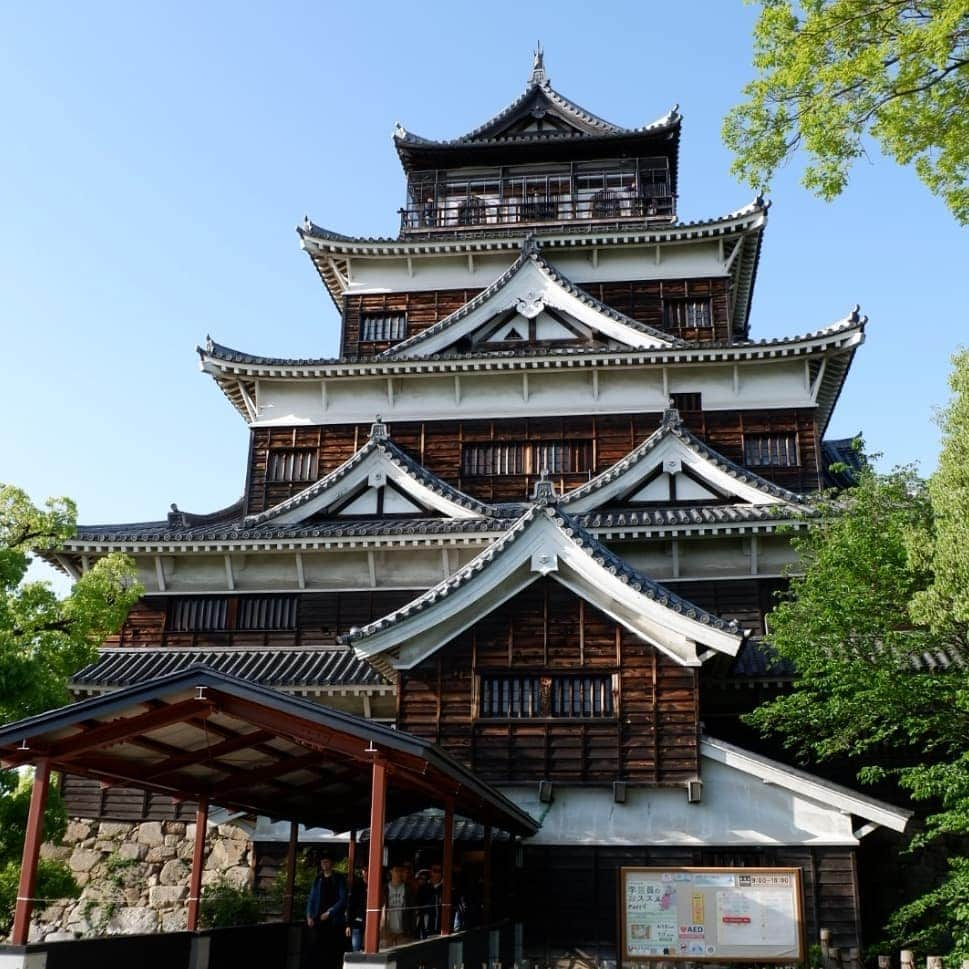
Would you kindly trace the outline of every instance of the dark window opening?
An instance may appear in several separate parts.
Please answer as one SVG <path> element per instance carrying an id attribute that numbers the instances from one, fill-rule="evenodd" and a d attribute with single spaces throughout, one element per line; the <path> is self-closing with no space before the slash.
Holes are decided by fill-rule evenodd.
<path id="1" fill-rule="evenodd" d="M 297 628 L 298 600 L 296 596 L 270 596 L 248 596 L 231 599 L 227 597 L 188 597 L 172 599 L 169 603 L 166 629 L 170 632 L 206 632 L 292 630 Z"/>
<path id="2" fill-rule="evenodd" d="M 296 628 L 297 600 L 296 596 L 260 596 L 242 598 L 239 602 L 236 625 L 238 630 L 292 630 Z"/>
<path id="3" fill-rule="evenodd" d="M 611 674 L 580 675 L 502 675 L 482 675 L 480 683 L 479 717 L 484 718 L 612 718 L 615 714 L 613 691 L 613 678 Z"/>
<path id="4" fill-rule="evenodd" d="M 267 458 L 267 481 L 272 482 L 303 482 L 314 481 L 317 476 L 317 469 L 318 453 L 316 449 L 298 449 L 288 448 L 269 450 Z"/>
<path id="5" fill-rule="evenodd" d="M 670 397 L 671 406 L 681 413 L 698 413 L 702 411 L 702 397 L 701 393 L 672 393 Z"/>
<path id="6" fill-rule="evenodd" d="M 362 315 L 361 320 L 361 342 L 380 342 L 397 341 L 405 339 L 407 335 L 407 321 L 406 314 L 395 314 L 391 315 Z"/>
<path id="7" fill-rule="evenodd" d="M 712 304 L 709 298 L 698 299 L 665 299 L 665 314 L 667 326 L 679 329 L 711 327 L 713 325 Z"/>
<path id="8" fill-rule="evenodd" d="M 744 462 L 749 467 L 789 467 L 799 465 L 796 433 L 774 433 L 772 434 L 747 434 L 744 438 Z"/>
<path id="9" fill-rule="evenodd" d="M 227 629 L 228 609 L 228 600 L 223 597 L 194 597 L 174 600 L 169 603 L 167 628 L 171 631 L 223 631 Z"/>
<path id="10" fill-rule="evenodd" d="M 555 441 L 500 443 L 486 442 L 478 444 L 465 444 L 462 450 L 462 476 L 521 475 L 538 475 L 545 471 L 551 474 L 585 473 L 592 469 L 592 442 L 587 440 L 574 441 Z"/>

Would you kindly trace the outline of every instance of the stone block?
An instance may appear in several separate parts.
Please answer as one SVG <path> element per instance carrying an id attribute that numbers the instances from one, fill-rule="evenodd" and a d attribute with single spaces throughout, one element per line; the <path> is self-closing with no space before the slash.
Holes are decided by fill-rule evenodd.
<path id="1" fill-rule="evenodd" d="M 178 821 L 169 821 L 164 822 L 163 829 L 165 833 L 174 835 L 181 839 L 186 835 L 186 823 Z"/>
<path id="2" fill-rule="evenodd" d="M 141 861 L 146 858 L 149 849 L 145 846 L 135 842 L 123 842 L 118 849 L 118 857 L 126 861 L 133 860 Z"/>
<path id="3" fill-rule="evenodd" d="M 212 849 L 204 866 L 209 869 L 225 869 L 239 865 L 247 853 L 249 845 L 248 841 L 221 839 L 213 844 Z"/>
<path id="4" fill-rule="evenodd" d="M 249 837 L 248 832 L 239 826 L 234 824 L 225 824 L 218 826 L 217 830 L 220 837 L 236 840 L 248 841 Z"/>
<path id="5" fill-rule="evenodd" d="M 165 863 L 159 874 L 159 883 L 164 886 L 179 885 L 186 883 L 189 876 L 189 868 L 179 860 L 172 860 Z"/>
<path id="6" fill-rule="evenodd" d="M 252 887 L 253 881 L 253 873 L 250 868 L 241 866 L 236 866 L 225 871 L 225 875 L 226 881 L 235 887 L 244 889 Z"/>
<path id="7" fill-rule="evenodd" d="M 187 927 L 187 913 L 184 907 L 162 913 L 161 922 L 161 930 L 167 933 L 185 931 Z"/>
<path id="8" fill-rule="evenodd" d="M 94 850 L 81 848 L 76 848 L 73 852 L 69 860 L 69 866 L 74 873 L 81 872 L 90 872 L 93 867 L 100 861 L 102 856 L 100 852 Z"/>
<path id="9" fill-rule="evenodd" d="M 73 851 L 72 847 L 68 845 L 56 845 L 49 843 L 43 843 L 40 849 L 40 857 L 46 859 L 62 860 L 65 861 L 70 858 Z"/>
<path id="10" fill-rule="evenodd" d="M 163 836 L 161 828 L 161 823 L 156 821 L 149 821 L 138 825 L 135 838 L 139 843 L 151 846 L 163 845 Z"/>
<path id="11" fill-rule="evenodd" d="M 133 831 L 134 825 L 123 822 L 103 821 L 99 824 L 98 831 L 98 836 L 101 838 L 110 839 L 125 838 Z"/>
<path id="12" fill-rule="evenodd" d="M 162 885 L 149 888 L 148 899 L 149 905 L 155 909 L 172 906 L 187 897 L 188 891 L 188 886 Z"/>
<path id="13" fill-rule="evenodd" d="M 162 845 L 146 848 L 146 853 L 144 859 L 146 862 L 154 864 L 167 862 L 177 856 L 177 849 Z"/>
<path id="14" fill-rule="evenodd" d="M 158 919 L 157 914 L 151 907 L 122 907 L 110 920 L 108 924 L 108 934 L 147 934 L 156 931 Z"/>
<path id="15" fill-rule="evenodd" d="M 63 839 L 65 843 L 73 843 L 82 842 L 91 835 L 91 825 L 82 821 L 74 820 L 68 823 Z"/>

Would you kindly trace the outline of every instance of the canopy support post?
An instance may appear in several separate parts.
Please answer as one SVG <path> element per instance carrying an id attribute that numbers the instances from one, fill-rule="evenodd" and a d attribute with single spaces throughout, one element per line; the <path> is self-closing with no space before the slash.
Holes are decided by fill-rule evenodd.
<path id="1" fill-rule="evenodd" d="M 453 859 L 454 809 L 454 799 L 450 797 L 445 800 L 445 807 L 443 829 L 443 855 L 442 859 L 443 875 L 443 892 L 440 931 L 442 935 L 449 935 L 452 930 Z"/>
<path id="2" fill-rule="evenodd" d="M 21 870 L 11 940 L 12 945 L 23 945 L 27 944 L 36 881 L 37 867 L 42 838 L 43 818 L 49 786 L 50 772 L 50 764 L 48 758 L 39 758 L 36 762 L 23 849 Z"/>
<path id="3" fill-rule="evenodd" d="M 492 883 L 493 871 L 492 864 L 493 842 L 493 828 L 490 824 L 485 826 L 484 833 L 483 896 L 482 902 L 483 910 L 483 918 L 486 925 L 491 923 L 492 917 Z"/>
<path id="4" fill-rule="evenodd" d="M 200 900 L 205 842 L 208 817 L 208 796 L 202 795 L 198 802 L 196 814 L 196 827 L 191 870 L 187 915 L 187 931 L 192 932 L 197 931 Z"/>
<path id="5" fill-rule="evenodd" d="M 355 829 L 351 829 L 349 833 L 347 860 L 347 886 L 348 892 L 353 886 L 356 875 L 356 863 L 357 833 Z"/>
<path id="6" fill-rule="evenodd" d="M 284 894 L 282 918 L 285 923 L 291 923 L 293 919 L 295 875 L 296 871 L 299 822 L 292 820 L 290 824 L 290 830 L 286 861 L 286 877 Z"/>
<path id="7" fill-rule="evenodd" d="M 382 759 L 375 756 L 372 771 L 372 786 L 370 832 L 367 889 L 367 912 L 364 939 L 364 952 L 368 954 L 377 953 L 379 946 L 383 879 L 382 875 L 384 844 L 384 832 L 386 808 L 386 768 Z"/>

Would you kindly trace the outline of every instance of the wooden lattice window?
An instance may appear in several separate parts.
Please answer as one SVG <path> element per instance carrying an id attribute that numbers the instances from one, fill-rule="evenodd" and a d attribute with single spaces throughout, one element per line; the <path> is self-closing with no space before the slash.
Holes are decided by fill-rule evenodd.
<path id="1" fill-rule="evenodd" d="M 799 465 L 797 438 L 796 433 L 767 433 L 763 434 L 744 434 L 744 463 L 749 467 L 790 467 Z"/>
<path id="2" fill-rule="evenodd" d="M 466 476 L 519 475 L 527 474 L 538 475 L 547 470 L 550 474 L 583 473 L 592 468 L 592 442 L 587 440 L 571 441 L 507 442 L 484 442 L 464 445 L 462 452 L 462 474 Z"/>
<path id="3" fill-rule="evenodd" d="M 470 226 L 483 224 L 486 220 L 486 210 L 484 201 L 479 196 L 470 196 L 459 205 L 457 216 L 457 221 L 460 226 Z"/>
<path id="4" fill-rule="evenodd" d="M 562 674 L 530 674 L 508 675 L 481 675 L 479 697 L 479 718 L 611 718 L 615 716 L 614 692 L 614 677 L 610 674 L 590 674 L 584 675 Z"/>
<path id="5" fill-rule="evenodd" d="M 607 189 L 603 189 L 595 193 L 592 200 L 592 216 L 597 219 L 618 218 L 620 215 L 620 198 L 617 192 Z"/>
<path id="6" fill-rule="evenodd" d="M 670 397 L 671 406 L 681 413 L 698 413 L 702 411 L 702 397 L 701 393 L 672 393 Z"/>
<path id="7" fill-rule="evenodd" d="M 691 328 L 706 328 L 713 326 L 712 301 L 708 298 L 696 298 L 680 299 L 665 299 L 666 323 L 668 327 L 680 329 Z"/>
<path id="8" fill-rule="evenodd" d="M 317 449 L 303 448 L 275 448 L 269 451 L 267 459 L 267 481 L 272 482 L 300 482 L 313 481 L 317 478 L 318 454 Z"/>
<path id="9" fill-rule="evenodd" d="M 223 631 L 227 629 L 228 613 L 228 600 L 224 597 L 187 597 L 172 600 L 169 605 L 167 627 L 169 631 L 189 631 L 193 632 L 216 631 Z"/>
<path id="10" fill-rule="evenodd" d="M 297 606 L 297 596 L 258 596 L 242 598 L 239 603 L 235 627 L 240 630 L 292 630 L 296 628 Z"/>
<path id="11" fill-rule="evenodd" d="M 361 320 L 361 342 L 387 342 L 403 340 L 407 335 L 407 319 L 406 314 L 387 314 L 385 315 L 362 315 Z"/>

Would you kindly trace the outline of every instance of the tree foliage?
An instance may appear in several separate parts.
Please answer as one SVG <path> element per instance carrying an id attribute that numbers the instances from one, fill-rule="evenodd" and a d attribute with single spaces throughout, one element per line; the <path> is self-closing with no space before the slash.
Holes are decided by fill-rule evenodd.
<path id="1" fill-rule="evenodd" d="M 882 781 L 892 776 L 922 810 L 911 845 L 914 851 L 938 842 L 950 853 L 948 874 L 935 888 L 896 911 L 887 927 L 893 945 L 919 945 L 960 958 L 969 958 L 969 859 L 963 851 L 969 832 L 969 673 L 966 528 L 969 521 L 969 353 L 954 358 L 953 399 L 943 414 L 944 443 L 938 470 L 926 485 L 909 467 L 881 475 L 867 469 L 856 488 L 823 501 L 820 519 L 794 541 L 804 572 L 792 580 L 790 597 L 777 606 L 769 618 L 771 645 L 798 670 L 794 691 L 758 708 L 748 719 L 763 731 L 777 733 L 805 758 L 855 757 L 861 781 Z"/>
<path id="2" fill-rule="evenodd" d="M 75 583 L 70 595 L 59 599 L 47 582 L 24 582 L 32 553 L 57 549 L 75 529 L 75 506 L 67 498 L 49 499 L 43 509 L 35 507 L 23 491 L 0 483 L 0 722 L 20 719 L 66 703 L 69 699 L 68 677 L 95 658 L 102 639 L 117 630 L 142 591 L 136 580 L 132 561 L 116 554 L 100 560 Z M 0 774 L 0 930 L 5 926 L 9 909 L 15 899 L 30 793 L 29 779 L 9 770 Z M 77 886 L 63 862 L 43 861 L 38 872 L 38 892 L 41 899 L 75 895 Z M 61 836 L 67 821 L 63 804 L 52 785 L 44 820 L 45 840 Z"/>
<path id="3" fill-rule="evenodd" d="M 944 201 L 961 225 L 969 222 L 969 10 L 969 0 L 764 0 L 754 34 L 754 65 L 759 75 L 744 88 L 746 100 L 728 113 L 723 126 L 724 141 L 737 156 L 731 170 L 759 191 L 767 188 L 778 168 L 802 148 L 809 158 L 803 181 L 807 188 L 828 201 L 843 192 L 853 162 L 866 154 L 866 139 L 874 138 L 884 154 L 903 165 L 912 164 L 921 181 Z"/>

